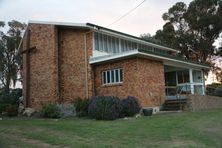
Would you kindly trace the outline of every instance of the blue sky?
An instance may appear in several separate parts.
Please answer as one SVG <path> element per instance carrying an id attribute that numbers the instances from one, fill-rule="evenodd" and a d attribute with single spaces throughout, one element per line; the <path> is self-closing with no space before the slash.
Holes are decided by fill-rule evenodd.
<path id="1" fill-rule="evenodd" d="M 81 23 L 91 22 L 105 27 L 117 19 L 131 9 L 143 1 L 141 0 L 84 0 L 0 0 L 0 20 L 5 21 L 9 21 L 13 19 L 24 22 L 28 23 L 28 20 L 53 21 Z M 146 0 L 143 4 L 130 14 L 126 17 L 117 23 L 109 27 L 110 28 L 134 35 L 139 36 L 140 34 L 147 33 L 155 34 L 157 30 L 162 28 L 164 22 L 161 17 L 163 13 L 167 11 L 171 6 L 180 0 Z M 192 1 L 190 0 L 181 0 L 188 4 Z"/>

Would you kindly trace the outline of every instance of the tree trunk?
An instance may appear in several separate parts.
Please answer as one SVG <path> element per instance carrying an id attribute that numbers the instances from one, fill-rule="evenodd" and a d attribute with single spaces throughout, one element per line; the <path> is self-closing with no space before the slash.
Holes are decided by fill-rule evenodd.
<path id="1" fill-rule="evenodd" d="M 9 93 L 10 89 L 10 77 L 8 75 L 6 79 L 6 84 L 4 88 L 5 93 Z"/>

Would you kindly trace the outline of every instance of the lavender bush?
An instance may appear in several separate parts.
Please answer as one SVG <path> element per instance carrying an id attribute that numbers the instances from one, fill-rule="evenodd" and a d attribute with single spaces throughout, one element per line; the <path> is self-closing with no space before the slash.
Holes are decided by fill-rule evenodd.
<path id="1" fill-rule="evenodd" d="M 89 118 L 90 117 L 99 120 L 114 120 L 120 117 L 121 117 L 122 108 L 121 101 L 120 102 L 119 98 L 112 96 L 98 96 L 93 98 L 92 98 L 89 104 L 88 111 Z"/>
<path id="2" fill-rule="evenodd" d="M 139 113 L 140 109 L 141 109 L 138 99 L 132 96 L 128 96 L 127 98 L 122 100 L 122 105 L 123 109 L 122 110 L 122 116 L 127 117 L 131 117 L 138 113 Z"/>

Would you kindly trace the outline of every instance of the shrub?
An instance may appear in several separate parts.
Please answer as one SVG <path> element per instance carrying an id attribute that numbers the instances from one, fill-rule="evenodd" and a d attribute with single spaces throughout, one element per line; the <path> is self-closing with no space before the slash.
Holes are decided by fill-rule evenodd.
<path id="1" fill-rule="evenodd" d="M 120 117 L 121 116 L 121 112 L 122 108 L 121 101 L 120 102 L 119 98 L 112 96 L 99 96 L 92 98 L 89 104 L 88 111 L 88 115 L 92 118 L 99 120 L 114 120 Z"/>
<path id="2" fill-rule="evenodd" d="M 215 96 L 217 96 L 222 97 L 222 86 L 220 86 L 216 88 L 215 91 Z"/>
<path id="3" fill-rule="evenodd" d="M 75 99 L 73 103 L 74 103 L 75 111 L 76 109 L 77 116 L 82 117 L 89 115 L 88 114 L 89 99 L 84 99 L 79 98 Z"/>
<path id="4" fill-rule="evenodd" d="M 22 90 L 20 89 L 13 89 L 12 91 L 11 89 L 9 93 L 7 93 L 3 91 L 0 93 L 0 104 L 4 103 L 5 104 L 18 104 L 19 102 L 19 97 L 23 96 L 22 95 Z"/>
<path id="5" fill-rule="evenodd" d="M 130 96 L 126 97 L 128 98 L 122 100 L 122 104 L 123 108 L 122 111 L 122 115 L 127 117 L 131 117 L 138 113 L 139 113 L 141 107 L 140 106 L 138 99 L 134 97 Z"/>
<path id="6" fill-rule="evenodd" d="M 75 108 L 73 105 L 74 104 L 70 104 L 64 103 L 66 104 L 59 104 L 57 105 L 59 109 L 61 112 L 61 117 L 64 118 L 68 117 L 72 117 L 76 115 Z"/>
<path id="7" fill-rule="evenodd" d="M 16 105 L 8 104 L 7 106 L 6 104 L 5 110 L 8 116 L 17 116 L 18 114 L 18 105 Z"/>
<path id="8" fill-rule="evenodd" d="M 22 95 L 22 89 L 13 89 L 12 91 L 11 89 L 9 93 L 4 92 L 6 91 L 1 91 L 0 94 L 0 114 L 2 114 L 2 112 L 7 112 L 8 116 L 16 116 L 18 113 L 18 109 L 19 97 L 23 96 Z"/>
<path id="9" fill-rule="evenodd" d="M 222 96 L 222 84 L 218 83 L 211 83 L 213 84 L 207 85 L 206 91 L 207 95 L 218 96 Z"/>
<path id="10" fill-rule="evenodd" d="M 56 105 L 58 104 L 46 104 L 48 105 L 44 105 L 41 112 L 43 116 L 43 117 L 50 118 L 60 118 L 61 116 L 61 112 L 58 106 Z"/>
<path id="11" fill-rule="evenodd" d="M 6 108 L 6 106 L 9 104 L 4 103 L 0 103 L 0 114 L 1 116 L 2 112 L 4 112 Z"/>

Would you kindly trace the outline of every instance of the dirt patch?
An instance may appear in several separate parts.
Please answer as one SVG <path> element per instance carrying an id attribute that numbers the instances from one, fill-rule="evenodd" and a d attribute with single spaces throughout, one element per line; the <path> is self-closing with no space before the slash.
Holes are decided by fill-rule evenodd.
<path id="1" fill-rule="evenodd" d="M 65 148 L 69 148 L 66 146 L 62 146 L 52 145 L 39 140 L 30 139 L 22 137 L 20 137 L 16 135 L 1 133 L 0 132 L 0 137 L 3 137 L 5 139 L 10 139 L 10 141 L 13 140 L 18 141 L 25 144 L 32 145 L 35 147 L 44 148 L 62 148 L 60 147 Z"/>
<path id="2" fill-rule="evenodd" d="M 203 129 L 203 131 L 211 135 L 216 136 L 217 136 L 221 137 L 222 129 L 213 127 L 208 128 L 210 127 Z"/>
<path id="3" fill-rule="evenodd" d="M 195 147 L 205 147 L 203 144 L 199 143 L 195 142 L 197 141 L 188 140 L 176 139 L 172 139 L 174 140 L 166 141 L 158 142 L 157 146 L 158 145 L 161 145 L 165 147 L 166 148 L 173 148 L 171 147 L 180 148 Z"/>

